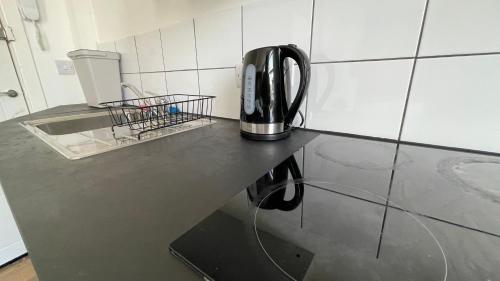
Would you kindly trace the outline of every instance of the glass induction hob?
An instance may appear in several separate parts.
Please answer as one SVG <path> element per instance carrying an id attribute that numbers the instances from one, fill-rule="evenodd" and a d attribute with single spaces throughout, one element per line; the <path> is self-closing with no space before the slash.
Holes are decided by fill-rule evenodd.
<path id="1" fill-rule="evenodd" d="M 345 281 L 364 280 L 412 281 L 431 280 L 495 281 L 500 279 L 500 172 L 500 155 L 418 145 L 403 144 L 331 134 L 321 134 L 294 154 L 295 160 L 289 159 L 264 175 L 253 184 L 228 201 L 226 205 L 206 217 L 202 222 L 171 243 L 171 251 L 208 280 L 326 280 Z"/>
<path id="2" fill-rule="evenodd" d="M 293 155 L 234 197 L 224 206 L 210 215 L 171 244 L 170 251 L 207 280 L 413 280 L 445 281 L 449 272 L 445 253 L 438 239 L 419 217 L 365 189 L 329 181 L 303 177 L 296 160 Z M 366 193 L 364 197 L 373 199 L 359 200 L 350 194 Z M 388 217 L 382 233 L 380 224 L 384 216 Z M 386 203 L 392 206 L 386 209 Z"/>

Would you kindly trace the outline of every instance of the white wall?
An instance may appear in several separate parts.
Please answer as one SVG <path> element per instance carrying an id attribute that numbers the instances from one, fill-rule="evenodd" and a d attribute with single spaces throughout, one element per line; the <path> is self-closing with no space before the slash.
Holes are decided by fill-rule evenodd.
<path id="1" fill-rule="evenodd" d="M 465 0 L 430 0 L 421 38 L 420 34 L 426 6 L 426 0 L 390 0 L 379 2 L 368 0 L 345 1 L 337 0 L 310 0 L 264 1 L 247 3 L 224 12 L 211 13 L 194 17 L 194 27 L 189 19 L 170 27 L 168 32 L 155 30 L 161 23 L 155 10 L 162 10 L 158 1 L 146 1 L 143 8 L 133 5 L 131 0 L 121 9 L 138 8 L 142 17 L 153 17 L 153 21 L 144 21 L 140 27 L 134 19 L 127 28 L 100 30 L 102 25 L 97 23 L 98 33 L 109 39 L 128 32 L 129 37 L 99 44 L 100 48 L 115 50 L 125 55 L 122 64 L 123 79 L 136 85 L 144 90 L 155 89 L 160 92 L 216 94 L 215 114 L 238 119 L 239 91 L 234 84 L 234 64 L 238 63 L 242 52 L 261 46 L 288 43 L 296 44 L 310 54 L 312 66 L 312 78 L 306 106 L 306 128 L 378 137 L 423 143 L 489 151 L 500 152 L 500 111 L 496 109 L 500 101 L 500 35 L 500 2 L 492 0 L 469 1 Z M 175 60 L 175 68 L 164 68 L 171 59 Z M 154 30 L 145 34 L 136 34 L 134 30 Z M 163 59 L 166 64 L 155 64 Z M 145 73 L 154 70 L 157 74 Z M 196 41 L 196 49 L 191 48 Z"/>
<path id="2" fill-rule="evenodd" d="M 32 50 L 49 107 L 65 104 L 80 103 L 85 102 L 82 90 L 76 75 L 59 75 L 54 61 L 58 59 L 68 60 L 67 56 L 67 52 L 75 49 L 72 33 L 65 0 L 38 0 L 41 18 L 40 24 L 46 48 L 46 50 L 41 50 L 36 42 L 33 25 L 25 23 L 28 36 L 31 44 Z"/>
<path id="3" fill-rule="evenodd" d="M 500 1 L 490 0 L 469 1 L 465 0 L 434 0 L 430 2 L 416 67 L 402 139 L 404 140 L 489 151 L 500 152 L 500 112 L 498 108 L 500 98 Z"/>
<path id="4" fill-rule="evenodd" d="M 92 0 L 66 0 L 66 6 L 71 29 L 71 34 L 73 39 L 73 43 L 76 49 L 96 49 L 98 40 L 97 35 L 97 31 L 95 22 L 94 11 L 92 4 Z"/>
<path id="5" fill-rule="evenodd" d="M 139 33 L 174 24 L 202 13 L 233 7 L 238 7 L 241 3 L 256 0 L 212 0 L 208 1 L 190 0 L 84 0 L 38 0 L 41 17 L 39 24 L 43 34 L 46 50 L 40 50 L 34 35 L 34 28 L 30 23 L 22 21 L 17 10 L 16 0 L 1 0 L 7 24 L 12 27 L 15 35 L 19 39 L 13 45 L 16 52 L 16 63 L 20 71 L 22 83 L 28 99 L 28 105 L 32 112 L 59 105 L 81 103 L 85 102 L 83 93 L 76 75 L 58 75 L 55 60 L 68 60 L 66 55 L 69 51 L 82 48 L 95 49 L 97 41 L 104 41 L 121 38 L 131 34 Z"/>
<path id="6" fill-rule="evenodd" d="M 99 41 L 102 42 L 119 39 L 132 34 L 137 34 L 169 26 L 182 21 L 191 19 L 196 16 L 216 11 L 235 7 L 239 7 L 242 3 L 251 2 L 257 0 L 91 0 L 92 2 Z"/>
<path id="7" fill-rule="evenodd" d="M 60 75 L 57 71 L 55 60 L 69 60 L 66 55 L 69 51 L 82 47 L 96 48 L 96 35 L 90 37 L 92 28 L 95 35 L 95 27 L 93 20 L 89 21 L 91 14 L 89 9 L 82 9 L 86 1 L 60 0 L 38 0 L 40 15 L 39 23 L 45 45 L 45 50 L 41 50 L 36 40 L 34 26 L 30 23 L 22 20 L 17 9 L 16 0 L 1 0 L 7 24 L 12 27 L 16 40 L 13 46 L 16 53 L 16 62 L 21 74 L 25 91 L 28 97 L 29 106 L 33 111 L 65 104 L 81 103 L 85 102 L 82 90 L 76 75 Z M 81 11 L 76 13 L 71 11 Z M 90 4 L 86 6 L 91 8 Z"/>
<path id="8" fill-rule="evenodd" d="M 8 43 L 13 53 L 13 57 L 24 92 L 30 112 L 40 111 L 48 107 L 41 83 L 38 77 L 38 73 L 31 50 L 29 41 L 24 31 L 24 26 L 17 9 L 16 0 L 0 0 L 0 9 L 3 12 L 0 16 L 4 24 L 9 27 L 8 31 L 12 30 L 14 34 L 15 40 Z M 10 33 L 9 31 L 9 37 L 12 37 Z"/>

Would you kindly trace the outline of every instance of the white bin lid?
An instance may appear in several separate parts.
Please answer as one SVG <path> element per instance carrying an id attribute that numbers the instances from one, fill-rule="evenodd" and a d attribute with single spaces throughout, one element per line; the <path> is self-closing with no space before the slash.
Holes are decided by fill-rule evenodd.
<path id="1" fill-rule="evenodd" d="M 115 52 L 102 51 L 98 50 L 80 49 L 78 50 L 72 51 L 67 53 L 67 56 L 72 59 L 91 58 L 101 59 L 118 60 L 120 59 L 120 54 Z"/>

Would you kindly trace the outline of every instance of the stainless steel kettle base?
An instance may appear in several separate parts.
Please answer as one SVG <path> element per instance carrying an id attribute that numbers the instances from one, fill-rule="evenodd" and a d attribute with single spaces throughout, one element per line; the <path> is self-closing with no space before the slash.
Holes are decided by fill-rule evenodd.
<path id="1" fill-rule="evenodd" d="M 273 134 L 259 134 L 249 133 L 244 131 L 240 131 L 241 136 L 248 139 L 261 141 L 262 140 L 269 141 L 280 140 L 285 138 L 289 136 L 292 130 L 288 130 L 281 133 Z"/>

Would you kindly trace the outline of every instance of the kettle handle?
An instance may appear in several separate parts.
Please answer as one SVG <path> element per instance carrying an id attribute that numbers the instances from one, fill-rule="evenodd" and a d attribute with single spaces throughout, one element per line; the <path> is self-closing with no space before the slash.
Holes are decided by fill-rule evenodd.
<path id="1" fill-rule="evenodd" d="M 285 126 L 290 126 L 292 123 L 296 115 L 305 96 L 306 96 L 310 78 L 310 62 L 308 57 L 303 50 L 299 49 L 296 45 L 289 44 L 291 45 L 285 45 L 279 46 L 281 50 L 282 54 L 281 59 L 281 65 L 283 65 L 285 59 L 290 58 L 294 60 L 297 64 L 299 69 L 300 75 L 300 81 L 298 91 L 294 100 L 290 106 L 284 120 L 285 122 Z"/>
<path id="2" fill-rule="evenodd" d="M 290 211 L 295 209 L 302 201 L 304 193 L 304 184 L 301 182 L 295 182 L 294 184 L 295 188 L 294 197 L 287 201 L 282 201 L 282 205 L 278 207 L 279 210 L 284 211 Z M 298 180 L 302 179 L 301 173 L 295 158 L 292 154 L 286 161 L 286 164 L 294 180 Z"/>

